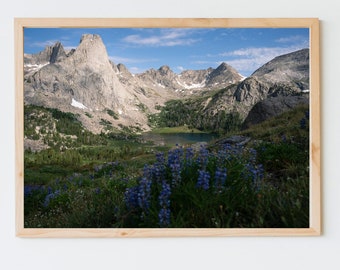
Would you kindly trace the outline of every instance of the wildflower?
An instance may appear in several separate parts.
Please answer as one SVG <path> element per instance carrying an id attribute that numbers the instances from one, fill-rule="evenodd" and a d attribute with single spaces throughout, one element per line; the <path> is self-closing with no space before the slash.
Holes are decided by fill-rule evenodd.
<path id="1" fill-rule="evenodd" d="M 215 188 L 219 189 L 220 190 L 225 184 L 227 177 L 227 169 L 225 168 L 217 168 L 215 174 Z"/>
<path id="2" fill-rule="evenodd" d="M 97 194 L 100 194 L 101 192 L 101 190 L 98 186 L 95 190 L 96 195 Z"/>
<path id="3" fill-rule="evenodd" d="M 306 119 L 304 118 L 303 117 L 300 121 L 300 127 L 301 129 L 305 129 L 306 127 Z"/>
<path id="4" fill-rule="evenodd" d="M 144 176 L 151 178 L 154 176 L 154 177 L 157 182 L 161 182 L 163 178 L 164 180 L 165 174 L 165 160 L 164 155 L 163 153 L 160 153 L 156 154 L 156 162 L 151 169 L 150 167 L 149 170 L 150 171 L 144 171 Z"/>
<path id="5" fill-rule="evenodd" d="M 170 209 L 164 208 L 162 208 L 159 212 L 159 216 L 158 214 L 159 220 L 159 225 L 162 227 L 168 227 L 170 224 L 170 217 L 171 213 Z"/>
<path id="6" fill-rule="evenodd" d="M 242 145 L 233 145 L 231 144 L 227 143 L 223 145 L 222 151 L 226 152 L 225 153 L 225 159 L 230 160 L 228 161 L 235 159 L 240 159 L 242 157 L 242 153 L 243 149 Z"/>
<path id="7" fill-rule="evenodd" d="M 37 191 L 41 191 L 42 189 L 42 187 L 40 186 L 25 185 L 24 188 L 24 196 L 26 197 L 31 195 L 35 192 Z"/>
<path id="8" fill-rule="evenodd" d="M 264 174 L 264 169 L 262 164 L 256 164 L 248 163 L 244 166 L 246 167 L 246 177 L 248 177 L 252 180 L 253 186 L 256 190 L 258 190 L 260 189 L 261 181 L 263 180 Z"/>
<path id="9" fill-rule="evenodd" d="M 196 187 L 201 188 L 205 189 L 203 190 L 208 190 L 209 188 L 210 174 L 204 170 L 199 170 L 199 174 L 197 182 Z"/>
<path id="10" fill-rule="evenodd" d="M 43 206 L 45 207 L 45 208 L 49 206 L 50 201 L 54 199 L 59 196 L 61 192 L 59 191 L 61 190 L 57 190 L 51 193 L 48 193 L 45 198 Z"/>
<path id="11" fill-rule="evenodd" d="M 143 209 L 143 217 L 148 211 L 150 206 L 151 192 L 151 185 L 152 181 L 145 177 L 142 177 L 139 183 L 138 190 L 138 203 L 139 207 Z"/>
<path id="12" fill-rule="evenodd" d="M 305 113 L 305 118 L 308 119 L 309 119 L 310 113 L 309 115 L 309 111 L 308 109 Z"/>
<path id="13" fill-rule="evenodd" d="M 257 155 L 257 151 L 255 149 L 251 148 L 249 150 L 249 155 L 250 153 L 249 157 L 249 161 L 254 164 L 256 161 Z"/>
<path id="14" fill-rule="evenodd" d="M 190 148 L 190 147 L 186 149 L 186 153 L 185 157 L 186 163 L 187 165 L 191 165 L 193 160 L 194 154 L 193 148 Z"/>
<path id="15" fill-rule="evenodd" d="M 162 189 L 160 193 L 158 198 L 159 200 L 160 210 L 158 215 L 159 219 L 159 225 L 162 227 L 168 227 L 170 224 L 170 218 L 171 210 L 169 209 L 170 205 L 170 198 L 171 192 L 170 185 L 163 181 L 162 184 Z"/>
<path id="16" fill-rule="evenodd" d="M 99 172 L 100 169 L 101 171 L 102 166 L 94 166 L 94 168 L 95 172 Z"/>
<path id="17" fill-rule="evenodd" d="M 125 192 L 124 197 L 125 203 L 128 208 L 131 209 L 138 207 L 138 186 L 134 186 L 136 187 L 127 188 Z"/>
<path id="18" fill-rule="evenodd" d="M 178 149 L 172 150 L 174 151 L 169 151 L 168 158 L 168 165 L 171 171 L 172 179 L 172 185 L 174 186 L 178 185 L 181 180 L 181 166 L 182 168 L 181 162 L 181 158 L 183 154 L 181 150 L 177 148 Z"/>
<path id="19" fill-rule="evenodd" d="M 198 158 L 197 161 L 202 170 L 206 170 L 205 169 L 208 163 L 209 152 L 207 148 L 203 145 L 201 145 Z"/>
<path id="20" fill-rule="evenodd" d="M 170 185 L 163 181 L 162 184 L 162 189 L 159 196 L 159 203 L 161 207 L 169 207 L 170 205 L 170 198 L 171 192 Z"/>

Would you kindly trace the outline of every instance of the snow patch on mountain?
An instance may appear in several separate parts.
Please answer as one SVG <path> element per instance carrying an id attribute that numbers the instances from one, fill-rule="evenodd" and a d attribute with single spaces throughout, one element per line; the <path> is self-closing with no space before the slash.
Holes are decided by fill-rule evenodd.
<path id="1" fill-rule="evenodd" d="M 72 98 L 71 106 L 81 109 L 87 109 L 87 107 L 81 103 Z"/>

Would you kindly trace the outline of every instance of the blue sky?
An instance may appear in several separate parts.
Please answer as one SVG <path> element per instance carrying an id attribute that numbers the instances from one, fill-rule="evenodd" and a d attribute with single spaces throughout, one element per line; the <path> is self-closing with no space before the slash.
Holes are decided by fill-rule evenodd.
<path id="1" fill-rule="evenodd" d="M 139 73 L 151 68 L 157 69 L 163 65 L 169 65 L 172 70 L 177 73 L 187 69 L 205 69 L 209 67 L 215 68 L 224 61 L 232 66 L 244 76 L 248 76 L 261 66 L 275 57 L 290 52 L 309 47 L 309 28 L 182 28 L 108 28 L 104 29 L 96 28 L 91 29 L 79 28 L 24 28 L 24 53 L 36 53 L 42 50 L 48 45 L 52 45 L 59 40 L 66 49 L 77 48 L 82 34 L 87 33 L 99 34 L 102 38 L 110 58 L 115 64 L 122 63 L 133 73 Z"/>

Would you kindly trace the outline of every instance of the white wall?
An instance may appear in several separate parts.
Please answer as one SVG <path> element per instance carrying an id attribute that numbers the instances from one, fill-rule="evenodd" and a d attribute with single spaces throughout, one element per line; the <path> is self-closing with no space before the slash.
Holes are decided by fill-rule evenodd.
<path id="1" fill-rule="evenodd" d="M 186 0 L 92 0 L 57 0 L 53 1 L 43 0 L 3 0 L 0 9 L 0 128 L 0 160 L 0 269 L 142 269 L 276 269 L 340 269 L 340 169 L 340 146 L 339 142 L 340 126 L 340 89 L 336 80 L 340 77 L 339 67 L 340 55 L 340 3 L 335 0 L 287 0 L 283 1 L 273 0 Z M 14 120 L 14 46 L 13 17 L 261 17 L 317 17 L 321 19 L 322 69 L 322 98 L 323 202 L 323 235 L 319 237 L 246 237 L 216 238 L 124 239 L 23 239 L 15 237 Z"/>

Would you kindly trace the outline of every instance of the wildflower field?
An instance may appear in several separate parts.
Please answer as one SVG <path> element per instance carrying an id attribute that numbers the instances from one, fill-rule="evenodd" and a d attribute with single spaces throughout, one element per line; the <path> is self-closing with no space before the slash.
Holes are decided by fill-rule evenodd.
<path id="1" fill-rule="evenodd" d="M 52 150 L 44 150 L 38 153 L 25 152 L 24 215 L 24 224 L 26 228 L 304 228 L 309 227 L 309 116 L 307 107 L 300 107 L 273 119 L 243 131 L 223 136 L 213 143 L 184 147 L 179 145 L 161 148 L 131 142 L 127 145 L 122 141 L 115 140 L 114 144 L 104 146 L 107 155 L 99 156 L 99 145 L 89 147 L 86 151 L 82 148 L 69 150 L 77 153 L 77 158 L 69 162 L 55 154 L 48 162 L 41 156 Z M 229 143 L 224 139 L 229 136 L 242 136 L 250 139 L 247 143 Z M 44 172 L 44 177 L 39 178 L 39 172 Z M 96 162 L 92 156 L 97 156 Z"/>

